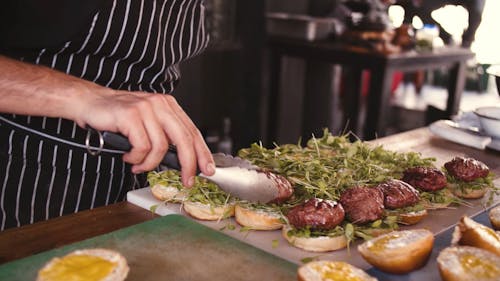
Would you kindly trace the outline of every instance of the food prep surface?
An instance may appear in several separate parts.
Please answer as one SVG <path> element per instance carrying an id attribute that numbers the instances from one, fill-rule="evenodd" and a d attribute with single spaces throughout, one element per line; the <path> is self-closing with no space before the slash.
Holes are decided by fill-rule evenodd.
<path id="1" fill-rule="evenodd" d="M 4 264 L 0 266 L 0 280 L 35 280 L 37 272 L 41 267 L 53 257 L 62 256 L 76 249 L 99 247 L 112 249 L 121 253 L 127 260 L 130 270 L 127 280 L 164 280 L 167 275 L 169 280 L 231 280 L 263 280 L 267 277 L 277 280 L 291 280 L 295 279 L 296 266 L 291 263 L 220 233 L 179 215 L 169 215 L 103 235 L 29 257 Z"/>
<path id="2" fill-rule="evenodd" d="M 196 221 L 230 236 L 299 265 L 305 261 L 313 259 L 326 260 L 340 260 L 348 262 L 365 270 L 371 267 L 360 255 L 357 250 L 357 245 L 361 243 L 360 239 L 350 244 L 350 248 L 322 253 L 308 252 L 292 246 L 281 236 L 281 230 L 266 231 L 249 230 L 240 226 L 231 218 L 218 221 Z M 500 186 L 500 175 L 499 156 L 490 154 L 485 157 L 485 152 L 460 146 L 432 136 L 426 128 L 406 133 L 403 140 L 400 135 L 388 137 L 372 142 L 377 145 L 381 145 L 388 150 L 403 152 L 413 151 L 421 153 L 423 157 L 436 157 L 435 165 L 439 167 L 456 156 L 468 156 L 484 161 L 495 175 L 495 186 Z M 481 199 L 471 200 L 466 200 L 468 205 L 453 205 L 446 209 L 436 210 L 429 210 L 429 215 L 416 225 L 408 226 L 401 226 L 400 229 L 411 229 L 424 228 L 430 230 L 436 235 L 452 228 L 464 214 L 473 217 L 485 211 L 488 205 L 489 195 Z M 129 192 L 128 201 L 148 210 L 152 207 L 157 214 L 164 215 L 173 213 L 186 215 L 182 209 L 181 204 L 173 203 L 164 204 L 152 196 L 149 187 Z M 499 203 L 500 198 L 497 194 L 493 199 L 493 203 L 489 207 Z"/>

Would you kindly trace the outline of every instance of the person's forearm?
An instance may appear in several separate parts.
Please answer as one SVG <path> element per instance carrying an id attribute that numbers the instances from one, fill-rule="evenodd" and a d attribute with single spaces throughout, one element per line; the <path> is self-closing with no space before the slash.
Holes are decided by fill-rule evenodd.
<path id="1" fill-rule="evenodd" d="M 193 184 L 197 164 L 202 172 L 207 175 L 211 175 L 215 172 L 212 156 L 205 143 L 201 134 L 194 124 L 171 95 L 157 95 L 140 92 L 113 90 L 82 79 L 59 72 L 46 67 L 25 63 L 0 56 L 0 112 L 37 116 L 60 117 L 75 121 L 82 128 L 89 126 L 97 130 L 119 132 L 128 138 L 132 146 L 131 151 L 123 155 L 123 160 L 133 165 L 131 171 L 138 173 L 151 170 L 158 166 L 168 148 L 169 143 L 177 145 L 182 171 L 183 182 L 187 187 Z"/>
<path id="2" fill-rule="evenodd" d="M 89 93 L 106 92 L 107 89 L 91 82 L 86 81 L 46 67 L 26 63 L 8 58 L 4 56 L 0 55 L 0 112 L 26 115 L 56 117 L 61 117 L 77 121 L 77 114 L 79 106 Z"/>

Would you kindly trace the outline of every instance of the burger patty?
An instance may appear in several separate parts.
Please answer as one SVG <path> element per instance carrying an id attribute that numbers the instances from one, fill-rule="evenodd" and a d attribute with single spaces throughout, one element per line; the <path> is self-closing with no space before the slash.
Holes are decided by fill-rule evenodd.
<path id="1" fill-rule="evenodd" d="M 384 194 L 384 206 L 389 209 L 394 209 L 401 208 L 413 205 L 419 202 L 420 198 L 419 193 L 417 190 L 407 183 L 399 180 L 394 179 L 386 182 L 382 183 L 377 186 Z"/>
<path id="2" fill-rule="evenodd" d="M 384 193 L 379 189 L 359 186 L 350 188 L 343 192 L 341 196 L 340 201 L 345 210 L 346 214 L 350 221 L 360 224 L 373 221 L 382 218 L 384 211 Z"/>
<path id="3" fill-rule="evenodd" d="M 431 167 L 415 167 L 405 170 L 402 180 L 407 183 L 416 188 L 426 191 L 436 191 L 442 189 L 447 186 L 447 180 L 445 174 L 441 171 L 435 168 Z"/>
<path id="4" fill-rule="evenodd" d="M 304 203 L 291 209 L 286 216 L 287 216 L 289 223 L 293 225 L 296 228 L 302 228 L 309 227 L 313 229 L 324 230 L 332 229 L 344 220 L 345 214 L 343 207 L 335 201 L 314 198 L 308 200 Z"/>
<path id="5" fill-rule="evenodd" d="M 482 178 L 487 177 L 489 173 L 489 168 L 482 162 L 472 158 L 456 157 L 450 161 L 444 164 L 444 166 L 449 174 L 455 178 L 463 181 L 468 182 L 472 181 L 478 178 Z"/>

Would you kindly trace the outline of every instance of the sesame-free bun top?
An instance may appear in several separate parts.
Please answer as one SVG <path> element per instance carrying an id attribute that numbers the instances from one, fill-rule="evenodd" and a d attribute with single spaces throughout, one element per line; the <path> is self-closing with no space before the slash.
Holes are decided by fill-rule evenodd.
<path id="1" fill-rule="evenodd" d="M 423 229 L 415 229 L 411 230 L 395 231 L 385 234 L 379 236 L 363 243 L 358 246 L 358 250 L 364 259 L 369 263 L 383 271 L 398 274 L 407 273 L 424 266 L 432 250 L 434 238 L 433 234 L 429 230 Z"/>
<path id="2" fill-rule="evenodd" d="M 500 256 L 500 235 L 490 228 L 473 220 L 467 216 L 463 216 L 457 224 L 454 230 L 452 237 L 452 245 L 463 245 L 476 247 L 484 249 L 489 251 Z"/>
<path id="3" fill-rule="evenodd" d="M 492 208 L 489 212 L 489 218 L 492 225 L 495 230 L 500 230 L 500 205 L 495 206 L 497 207 Z"/>
<path id="4" fill-rule="evenodd" d="M 496 281 L 500 280 L 500 257 L 486 250 L 469 246 L 452 246 L 444 249 L 438 254 L 437 263 L 442 280 L 447 281 Z"/>
<path id="5" fill-rule="evenodd" d="M 303 265 L 299 267 L 298 272 L 297 271 L 299 281 L 346 281 L 377 281 L 377 279 L 369 275 L 361 269 L 354 266 L 345 262 L 339 261 L 314 261 Z"/>

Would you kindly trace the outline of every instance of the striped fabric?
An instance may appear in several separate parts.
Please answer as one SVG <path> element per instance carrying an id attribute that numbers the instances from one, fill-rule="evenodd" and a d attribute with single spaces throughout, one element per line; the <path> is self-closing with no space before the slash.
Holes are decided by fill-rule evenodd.
<path id="1" fill-rule="evenodd" d="M 171 93 L 180 79 L 178 63 L 201 52 L 209 42 L 205 29 L 203 0 L 114 0 L 109 2 L 93 16 L 92 23 L 80 35 L 57 48 L 34 50 L 17 50 L 7 55 L 26 62 L 44 65 L 110 88 L 155 93 Z M 51 118 L 8 115 L 4 113 L 3 117 L 24 127 L 20 129 L 5 122 L 0 122 L 0 229 L 18 226 L 112 203 L 123 200 L 127 191 L 144 184 L 130 173 L 130 166 L 122 162 L 120 154 L 104 153 L 92 157 L 86 150 L 72 146 L 68 142 L 84 143 L 86 132 L 71 121 L 58 118 Z M 58 137 L 64 141 L 55 141 L 39 136 L 36 131 Z"/>

